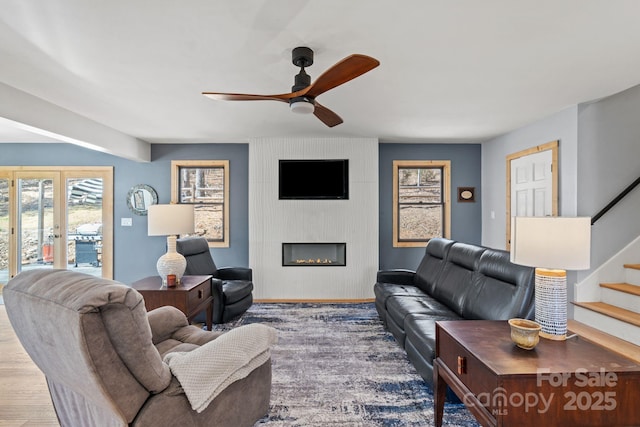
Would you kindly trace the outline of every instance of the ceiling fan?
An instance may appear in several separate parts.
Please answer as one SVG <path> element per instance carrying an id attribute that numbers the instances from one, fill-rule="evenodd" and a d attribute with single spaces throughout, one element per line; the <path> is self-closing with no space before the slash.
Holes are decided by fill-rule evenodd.
<path id="1" fill-rule="evenodd" d="M 214 100 L 241 101 L 272 100 L 289 103 L 291 110 L 297 113 L 312 113 L 327 126 L 332 127 L 344 122 L 337 114 L 315 101 L 318 96 L 371 70 L 379 65 L 379 61 L 366 55 L 354 54 L 343 59 L 324 72 L 312 83 L 309 75 L 305 72 L 305 68 L 313 64 L 313 50 L 307 47 L 298 47 L 292 50 L 292 61 L 294 65 L 301 68 L 299 73 L 295 77 L 291 93 L 266 95 L 207 92 L 202 94 Z"/>

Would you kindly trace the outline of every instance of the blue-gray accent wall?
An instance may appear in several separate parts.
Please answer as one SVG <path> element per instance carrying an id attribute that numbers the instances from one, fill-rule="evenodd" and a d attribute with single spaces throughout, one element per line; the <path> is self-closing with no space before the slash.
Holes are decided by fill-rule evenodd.
<path id="1" fill-rule="evenodd" d="M 114 279 L 126 283 L 151 275 L 157 274 L 155 268 L 156 261 L 166 250 L 166 238 L 158 236 L 147 236 L 147 217 L 134 215 L 127 207 L 126 196 L 131 186 L 138 184 L 147 184 L 154 188 L 158 194 L 159 203 L 169 203 L 171 195 L 171 160 L 205 160 L 228 159 L 230 163 L 230 248 L 214 248 L 212 252 L 218 266 L 248 266 L 248 144 L 152 145 L 152 162 L 140 163 L 68 144 L 47 143 L 43 144 L 0 144 L 0 166 L 114 166 Z M 132 227 L 122 227 L 120 218 L 132 218 Z"/>
<path id="2" fill-rule="evenodd" d="M 229 160 L 230 184 L 229 192 L 230 214 L 230 244 L 228 248 L 213 248 L 212 253 L 217 266 L 248 266 L 249 259 L 248 236 L 249 223 L 248 218 L 249 211 L 248 200 L 248 162 L 249 148 L 248 144 L 200 144 L 168 145 L 152 145 L 151 156 L 152 164 L 159 164 L 162 170 L 166 171 L 164 178 L 158 185 L 158 190 L 170 196 L 171 187 L 170 176 L 170 166 L 172 160 Z"/>
<path id="3" fill-rule="evenodd" d="M 126 195 L 131 186 L 138 184 L 148 184 L 158 192 L 159 203 L 170 203 L 171 179 L 171 160 L 205 160 L 226 159 L 230 160 L 230 248 L 212 248 L 213 257 L 219 266 L 247 266 L 249 257 L 248 238 L 248 144 L 160 144 L 152 146 L 150 163 L 140 163 L 68 144 L 45 143 L 41 144 L 0 144 L 0 166 L 114 166 L 114 279 L 126 283 L 151 275 L 156 274 L 155 263 L 166 249 L 166 240 L 162 237 L 147 237 L 147 217 L 131 214 L 126 203 Z M 405 144 L 383 143 L 379 145 L 380 268 L 416 268 L 424 252 L 424 248 L 392 248 L 391 212 L 392 206 L 392 160 L 451 160 L 452 206 L 452 239 L 478 245 L 481 240 L 481 206 L 480 181 L 481 148 L 479 144 Z M 476 188 L 475 203 L 457 203 L 456 189 L 460 186 Z M 129 227 L 120 226 L 121 218 L 132 218 L 133 225 Z"/>
<path id="4" fill-rule="evenodd" d="M 379 148 L 379 237 L 379 263 L 380 269 L 402 268 L 415 270 L 424 254 L 424 248 L 394 248 L 392 238 L 392 201 L 393 195 L 392 182 L 393 160 L 451 160 L 451 236 L 453 240 L 474 244 L 481 244 L 481 144 L 412 144 L 380 143 Z M 457 187 L 475 187 L 475 202 L 457 202 Z"/>

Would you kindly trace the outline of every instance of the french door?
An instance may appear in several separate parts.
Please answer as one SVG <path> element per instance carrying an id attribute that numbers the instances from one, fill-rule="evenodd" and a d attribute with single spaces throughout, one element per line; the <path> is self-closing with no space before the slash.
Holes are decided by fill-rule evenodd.
<path id="1" fill-rule="evenodd" d="M 508 155 L 506 167 L 507 173 L 507 201 L 506 230 L 506 248 L 510 250 L 511 228 L 511 218 L 515 216 L 558 216 L 558 140 L 547 143 Z"/>
<path id="2" fill-rule="evenodd" d="M 100 277 L 112 278 L 113 268 L 112 258 L 113 244 L 113 169 L 109 167 L 22 167 L 18 168 L 2 167 L 0 171 L 0 287 L 21 271 L 29 269 L 72 269 Z"/>

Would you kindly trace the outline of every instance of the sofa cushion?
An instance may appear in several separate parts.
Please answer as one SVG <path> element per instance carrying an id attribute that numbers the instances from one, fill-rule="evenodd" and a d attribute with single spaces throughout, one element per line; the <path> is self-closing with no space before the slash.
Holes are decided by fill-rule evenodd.
<path id="1" fill-rule="evenodd" d="M 377 301 L 381 301 L 382 305 L 386 307 L 386 302 L 389 297 L 394 296 L 424 296 L 425 294 L 423 291 L 416 287 L 411 285 L 396 284 L 388 283 L 376 283 L 374 286 L 374 293 Z"/>
<path id="2" fill-rule="evenodd" d="M 430 294 L 439 301 L 443 303 L 460 316 L 463 316 L 463 308 L 466 297 L 471 289 L 471 285 L 474 272 L 478 267 L 481 255 L 486 249 L 481 247 L 457 242 L 450 247 L 443 270 L 438 279 L 436 285 Z"/>
<path id="3" fill-rule="evenodd" d="M 377 283 L 374 287 L 374 292 L 376 296 L 375 301 L 375 307 L 379 317 L 386 326 L 387 320 L 387 314 L 386 301 L 391 296 L 424 296 L 425 294 L 419 289 L 413 286 L 389 284 L 387 283 Z"/>
<path id="4" fill-rule="evenodd" d="M 386 326 L 403 349 L 405 346 L 405 318 L 416 313 L 420 313 L 431 316 L 441 316 L 447 318 L 451 316 L 458 317 L 448 307 L 427 295 L 421 296 L 392 296 L 387 299 L 387 307 Z"/>
<path id="5" fill-rule="evenodd" d="M 404 321 L 407 316 L 413 314 L 422 314 L 434 316 L 452 316 L 459 317 L 450 309 L 445 305 L 432 297 L 426 295 L 421 296 L 392 296 L 387 299 L 387 317 L 392 318 L 397 325 L 404 329 Z"/>
<path id="6" fill-rule="evenodd" d="M 435 358 L 436 338 L 435 327 L 436 321 L 449 320 L 462 320 L 459 316 L 452 313 L 448 315 L 436 315 L 430 316 L 418 314 L 411 314 L 405 318 L 405 328 L 406 342 L 410 341 L 417 351 L 427 360 L 432 362 Z"/>
<path id="7" fill-rule="evenodd" d="M 529 315 L 529 309 L 533 302 L 534 286 L 534 270 L 533 268 L 510 263 L 510 252 L 488 249 L 481 256 L 477 272 L 474 275 L 469 294 L 464 304 L 463 317 L 469 319 L 505 320 L 515 317 L 525 317 Z"/>
<path id="8" fill-rule="evenodd" d="M 424 256 L 416 271 L 414 282 L 415 285 L 426 293 L 431 294 L 443 269 L 447 255 L 454 241 L 442 238 L 434 238 L 429 240 L 429 242 L 426 247 Z"/>

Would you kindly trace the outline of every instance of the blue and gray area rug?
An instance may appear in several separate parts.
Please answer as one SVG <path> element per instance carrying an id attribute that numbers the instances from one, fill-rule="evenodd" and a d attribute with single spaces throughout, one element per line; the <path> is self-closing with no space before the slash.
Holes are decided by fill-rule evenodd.
<path id="1" fill-rule="evenodd" d="M 433 389 L 424 383 L 392 336 L 384 330 L 372 303 L 354 304 L 275 304 L 255 304 L 237 321 L 217 328 L 231 328 L 239 325 L 260 322 L 278 329 L 279 342 L 272 350 L 273 375 L 270 414 L 255 425 L 260 427 L 291 426 L 307 427 L 312 426 L 434 426 Z M 445 405 L 444 426 L 478 426 L 473 417 L 461 403 Z"/>

